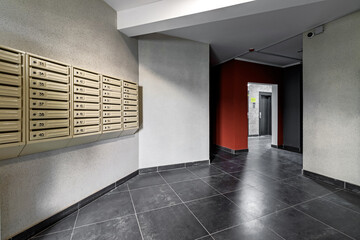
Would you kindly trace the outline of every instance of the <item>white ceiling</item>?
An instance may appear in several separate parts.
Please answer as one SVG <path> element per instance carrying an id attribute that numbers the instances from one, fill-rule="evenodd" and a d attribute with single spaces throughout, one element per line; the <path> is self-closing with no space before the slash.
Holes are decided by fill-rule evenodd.
<path id="1" fill-rule="evenodd" d="M 145 5 L 160 1 L 162 0 L 105 0 L 105 2 L 109 4 L 114 10 L 119 11 L 134 8 Z"/>
<path id="2" fill-rule="evenodd" d="M 124 3 L 124 0 L 104 0 L 111 6 L 118 11 L 118 29 L 130 36 L 139 36 L 156 32 L 187 39 L 211 44 L 212 61 L 213 65 L 238 57 L 249 60 L 284 66 L 298 62 L 301 58 L 302 38 L 301 33 L 360 9 L 360 0 L 256 0 L 247 2 L 238 0 L 238 4 L 233 5 L 236 0 L 224 0 L 218 2 L 229 3 L 228 7 L 224 5 L 203 12 L 188 14 L 183 10 L 181 16 L 175 14 L 174 9 L 178 8 L 190 0 L 164 0 L 160 1 L 148 0 L 134 0 L 128 5 L 129 9 L 123 9 L 126 4 L 119 7 L 117 4 Z M 256 52 L 248 53 L 249 48 L 255 48 Z M 135 7 L 134 4 L 148 4 Z M 199 3 L 203 0 L 191 0 Z M 168 6 L 169 11 L 165 11 Z"/>

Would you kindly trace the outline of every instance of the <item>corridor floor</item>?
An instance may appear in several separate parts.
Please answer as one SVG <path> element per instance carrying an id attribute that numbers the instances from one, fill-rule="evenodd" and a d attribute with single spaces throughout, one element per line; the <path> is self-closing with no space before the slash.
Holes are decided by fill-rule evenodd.
<path id="1" fill-rule="evenodd" d="M 212 156 L 212 164 L 145 174 L 137 176 L 121 186 L 91 203 L 33 238 L 37 240 L 113 240 L 117 239 L 122 240 L 176 240 L 197 239 L 208 240 L 212 239 L 237 240 L 301 240 L 322 239 L 327 240 L 360 239 L 360 197 L 330 185 L 301 176 L 302 162 L 302 155 L 282 150 L 270 148 L 270 137 L 249 138 L 249 152 L 236 156 L 222 152 Z"/>

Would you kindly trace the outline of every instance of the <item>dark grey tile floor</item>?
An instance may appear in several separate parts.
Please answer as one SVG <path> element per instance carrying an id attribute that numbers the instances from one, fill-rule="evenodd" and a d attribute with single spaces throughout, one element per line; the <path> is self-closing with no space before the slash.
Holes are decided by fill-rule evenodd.
<path id="1" fill-rule="evenodd" d="M 121 186 L 98 199 L 33 238 L 39 240 L 171 240 L 203 239 L 201 240 L 236 240 L 242 239 L 249 240 L 302 240 L 360 239 L 360 197 L 330 185 L 301 176 L 302 162 L 302 155 L 272 148 L 270 148 L 270 137 L 249 138 L 249 152 L 236 156 L 222 152 L 212 155 L 212 164 L 145 174 L 137 176 Z"/>

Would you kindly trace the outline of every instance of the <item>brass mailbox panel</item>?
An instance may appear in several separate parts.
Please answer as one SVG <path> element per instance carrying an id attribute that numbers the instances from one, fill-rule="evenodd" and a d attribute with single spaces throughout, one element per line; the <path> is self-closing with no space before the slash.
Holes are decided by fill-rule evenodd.
<path id="1" fill-rule="evenodd" d="M 122 125 L 121 123 L 119 124 L 115 124 L 103 125 L 103 131 L 107 131 L 120 130 L 122 129 Z"/>
<path id="2" fill-rule="evenodd" d="M 138 109 L 138 107 L 136 106 L 126 106 L 125 104 L 124 109 L 126 111 L 137 111 Z"/>
<path id="3" fill-rule="evenodd" d="M 137 95 L 137 90 L 132 89 L 124 88 L 124 94 L 132 94 Z"/>
<path id="4" fill-rule="evenodd" d="M 138 88 L 137 84 L 132 82 L 126 81 L 124 81 L 123 86 L 130 89 L 134 89 L 137 90 Z"/>
<path id="5" fill-rule="evenodd" d="M 111 84 L 117 86 L 121 87 L 120 86 L 122 85 L 122 81 L 120 79 L 116 79 L 104 76 L 103 77 L 103 83 Z"/>
<path id="6" fill-rule="evenodd" d="M 59 91 L 67 93 L 69 93 L 70 86 L 67 84 L 62 84 L 44 80 L 34 79 L 30 78 L 30 88 L 39 89 L 50 90 L 55 91 Z"/>
<path id="7" fill-rule="evenodd" d="M 138 115 L 138 85 L 135 83 L 130 81 L 124 80 L 123 83 L 123 97 L 124 95 L 123 103 L 123 107 L 124 115 L 123 120 L 124 132 L 122 135 L 134 134 L 137 130 L 139 128 Z"/>
<path id="8" fill-rule="evenodd" d="M 103 82 L 103 90 L 113 91 L 117 92 L 121 92 L 121 87 L 112 85 L 110 84 L 104 84 Z"/>
<path id="9" fill-rule="evenodd" d="M 124 117 L 124 122 L 133 122 L 138 121 L 138 117 L 136 116 L 134 117 Z"/>
<path id="10" fill-rule="evenodd" d="M 123 103 L 125 105 L 132 105 L 137 106 L 138 105 L 138 101 L 136 100 L 124 100 Z"/>
<path id="11" fill-rule="evenodd" d="M 49 61 L 44 60 L 34 57 L 30 56 L 29 62 L 29 66 L 35 67 L 41 69 L 47 70 L 67 75 L 69 74 L 69 68 L 66 66 L 61 65 L 53 63 Z"/>
<path id="12" fill-rule="evenodd" d="M 0 160 L 18 156 L 25 145 L 25 130 L 24 107 L 24 53 L 14 49 L 0 46 Z"/>
<path id="13" fill-rule="evenodd" d="M 121 99 L 111 98 L 103 97 L 103 103 L 106 104 L 115 104 L 119 105 L 123 102 L 122 101 Z"/>
<path id="14" fill-rule="evenodd" d="M 33 78 L 43 79 L 57 82 L 64 83 L 69 83 L 69 75 L 65 74 L 67 75 L 52 72 L 34 68 L 35 67 L 30 67 L 29 70 L 29 76 Z"/>
<path id="15" fill-rule="evenodd" d="M 121 105 L 111 105 L 103 104 L 103 110 L 106 111 L 121 111 Z"/>
<path id="16" fill-rule="evenodd" d="M 121 117 L 118 117 L 114 118 L 103 118 L 103 123 L 104 125 L 109 124 L 117 123 L 121 123 Z"/>
<path id="17" fill-rule="evenodd" d="M 21 88 L 22 84 L 22 75 L 12 75 L 8 74 L 0 73 L 0 84 L 3 85 L 20 86 Z"/>
<path id="18" fill-rule="evenodd" d="M 73 98 L 74 100 L 73 105 L 74 117 L 73 121 L 74 127 L 74 137 L 80 138 L 71 144 L 76 144 L 89 142 L 97 140 L 97 137 L 85 138 L 83 140 L 79 139 L 84 136 L 91 135 L 101 134 L 101 129 L 102 121 L 100 112 L 102 107 L 101 104 L 101 89 L 100 74 L 83 69 L 73 67 Z"/>
<path id="19" fill-rule="evenodd" d="M 134 116 L 138 116 L 138 112 L 136 111 L 125 111 L 124 113 L 124 117 Z"/>
<path id="20" fill-rule="evenodd" d="M 121 98 L 122 96 L 121 92 L 104 91 L 103 91 L 103 95 L 104 97 L 115 98 Z"/>
<path id="21" fill-rule="evenodd" d="M 134 122 L 130 123 L 124 123 L 124 129 L 134 128 L 138 128 L 138 122 Z"/>
<path id="22" fill-rule="evenodd" d="M 65 110 L 56 110 L 52 111 L 46 110 L 31 110 L 29 116 L 30 119 L 69 119 L 70 117 L 70 112 Z"/>
<path id="23" fill-rule="evenodd" d="M 137 100 L 138 99 L 137 95 L 125 94 L 124 95 L 124 99 Z"/>
<path id="24" fill-rule="evenodd" d="M 113 117 L 120 117 L 122 116 L 121 112 L 117 111 L 105 111 L 103 112 L 103 116 L 104 118 Z"/>
<path id="25" fill-rule="evenodd" d="M 66 139 L 70 140 L 71 136 L 70 130 L 72 129 L 71 118 L 71 95 L 70 88 L 71 84 L 70 77 L 70 65 L 43 57 L 30 54 L 27 54 L 27 72 L 26 76 L 27 86 L 27 140 L 29 145 L 25 145 L 24 154 L 55 149 L 59 147 L 54 144 L 47 143 L 50 141 L 62 141 Z"/>

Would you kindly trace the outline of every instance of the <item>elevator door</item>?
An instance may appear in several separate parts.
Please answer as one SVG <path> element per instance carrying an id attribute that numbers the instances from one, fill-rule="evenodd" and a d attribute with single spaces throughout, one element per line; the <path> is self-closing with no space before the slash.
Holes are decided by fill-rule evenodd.
<path id="1" fill-rule="evenodd" d="M 259 134 L 262 135 L 271 135 L 271 125 L 272 127 L 271 120 L 271 93 L 260 93 L 259 110 Z"/>

